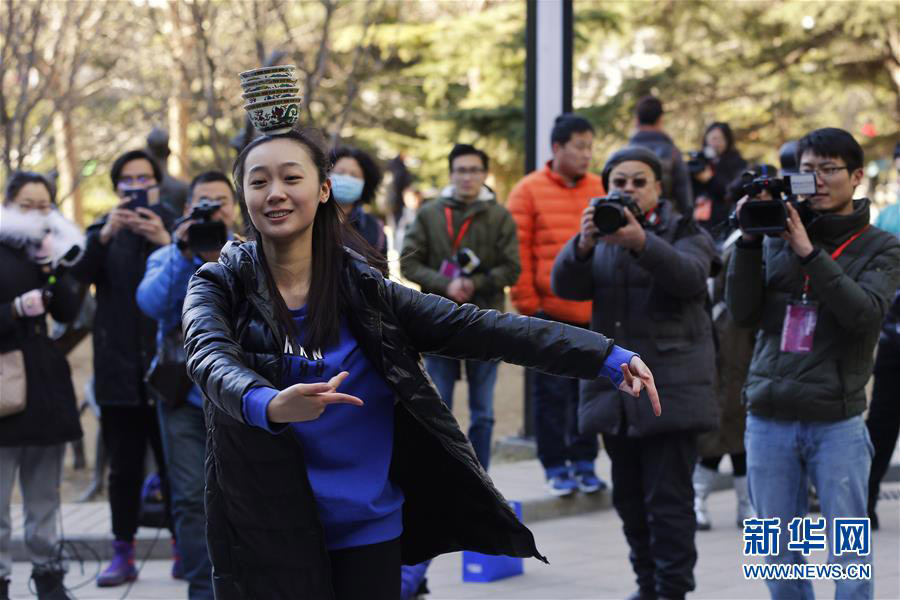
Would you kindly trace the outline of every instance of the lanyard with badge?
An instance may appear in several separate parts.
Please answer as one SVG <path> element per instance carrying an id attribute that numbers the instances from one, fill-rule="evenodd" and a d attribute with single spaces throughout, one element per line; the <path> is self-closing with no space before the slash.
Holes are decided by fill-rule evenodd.
<path id="1" fill-rule="evenodd" d="M 451 258 L 443 260 L 440 269 L 440 273 L 452 279 L 459 277 L 464 271 L 457 257 L 460 244 L 468 229 L 474 217 L 472 215 L 464 221 L 460 228 L 458 234 L 455 234 L 452 223 L 452 211 L 450 207 L 446 205 L 445 213 L 447 232 L 452 245 Z"/>
<path id="2" fill-rule="evenodd" d="M 782 332 L 780 350 L 784 352 L 797 353 L 806 353 L 811 352 L 818 315 L 818 303 L 807 299 L 810 287 L 810 278 L 808 274 L 804 274 L 804 280 L 801 301 L 792 301 L 787 306 Z M 852 242 L 856 240 L 869 226 L 867 225 L 850 237 L 831 253 L 831 259 L 836 260 Z"/>

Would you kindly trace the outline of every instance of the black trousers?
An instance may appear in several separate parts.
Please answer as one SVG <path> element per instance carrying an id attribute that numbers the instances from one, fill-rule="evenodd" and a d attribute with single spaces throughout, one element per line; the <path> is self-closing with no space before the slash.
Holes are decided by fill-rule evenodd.
<path id="1" fill-rule="evenodd" d="M 695 587 L 693 571 L 697 558 L 695 542 L 696 518 L 693 509 L 693 497 L 692 473 L 698 457 L 696 433 L 667 433 L 641 438 L 607 435 L 603 436 L 605 447 L 612 461 L 613 504 L 623 522 L 623 530 L 630 547 L 630 558 L 640 589 L 649 595 L 653 593 L 670 598 L 681 598 Z"/>
<path id="2" fill-rule="evenodd" d="M 401 549 L 400 538 L 389 541 L 370 545 L 329 551 L 332 575 L 332 584 L 336 600 L 399 600 L 401 592 Z"/>
<path id="3" fill-rule="evenodd" d="M 874 449 L 874 454 L 870 473 L 868 503 L 870 513 L 875 509 L 880 488 L 880 484 L 888 469 L 892 455 L 900 433 L 900 369 L 888 367 L 887 362 L 900 364 L 900 350 L 883 344 L 879 348 L 879 359 L 875 369 L 872 398 L 866 423 Z M 891 356 L 884 356 L 887 352 Z"/>
<path id="4" fill-rule="evenodd" d="M 170 495 L 160 432 L 155 407 L 145 405 L 136 407 L 101 406 L 101 430 L 109 461 L 109 499 L 112 516 L 112 529 L 116 541 L 133 541 L 137 530 L 141 489 L 145 475 L 145 459 L 148 442 L 153 451 L 167 504 L 167 511 L 171 516 Z"/>

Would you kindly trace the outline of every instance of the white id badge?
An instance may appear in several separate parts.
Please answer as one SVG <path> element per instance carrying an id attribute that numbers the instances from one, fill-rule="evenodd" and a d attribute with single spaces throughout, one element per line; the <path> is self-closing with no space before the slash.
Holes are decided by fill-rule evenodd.
<path id="1" fill-rule="evenodd" d="M 794 353 L 811 353 L 818 314 L 817 313 L 817 302 L 792 302 L 787 305 L 781 338 L 780 351 Z"/>

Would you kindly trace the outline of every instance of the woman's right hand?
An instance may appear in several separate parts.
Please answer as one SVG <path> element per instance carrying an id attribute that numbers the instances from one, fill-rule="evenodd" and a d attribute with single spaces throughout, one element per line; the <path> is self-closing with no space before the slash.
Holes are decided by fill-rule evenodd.
<path id="1" fill-rule="evenodd" d="M 327 382 L 308 384 L 296 384 L 281 391 L 269 402 L 266 413 L 268 420 L 274 423 L 289 423 L 315 420 L 321 415 L 329 404 L 341 403 L 362 406 L 364 402 L 356 396 L 336 392 L 337 388 L 350 373 L 343 371 L 333 377 Z"/>
<path id="2" fill-rule="evenodd" d="M 16 318 L 37 317 L 45 313 L 46 309 L 42 289 L 33 289 L 15 298 L 13 302 L 13 310 Z"/>
<path id="3" fill-rule="evenodd" d="M 640 392 L 645 388 L 651 402 L 653 412 L 655 416 L 661 416 L 661 406 L 659 396 L 655 384 L 654 378 L 650 370 L 640 357 L 636 355 L 631 358 L 630 364 L 621 363 L 620 367 L 624 375 L 624 379 L 618 388 L 634 397 L 640 397 Z"/>

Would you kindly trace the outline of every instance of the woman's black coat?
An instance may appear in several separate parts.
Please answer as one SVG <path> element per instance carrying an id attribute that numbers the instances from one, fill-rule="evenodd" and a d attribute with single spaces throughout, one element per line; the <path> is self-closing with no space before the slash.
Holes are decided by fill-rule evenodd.
<path id="1" fill-rule="evenodd" d="M 12 312 L 12 301 L 19 295 L 47 284 L 49 276 L 19 248 L 0 242 L 0 354 L 19 349 L 23 352 L 26 375 L 26 409 L 22 412 L 0 418 L 0 447 L 23 446 L 45 446 L 59 444 L 81 438 L 82 434 L 69 365 L 63 352 L 47 337 L 46 316 L 15 318 Z M 47 311 L 59 322 L 70 322 L 78 315 L 82 297 L 79 288 L 69 276 L 61 276 L 51 288 L 53 295 Z"/>
<path id="2" fill-rule="evenodd" d="M 422 367 L 420 352 L 483 360 L 503 360 L 571 377 L 596 378 L 613 341 L 593 332 L 546 321 L 463 306 L 434 295 L 425 295 L 387 280 L 353 254 L 346 255 L 343 285 L 349 294 L 347 315 L 353 334 L 369 359 L 396 392 L 394 453 L 390 476 L 404 491 L 402 554 L 404 563 L 411 564 L 465 548 L 485 553 L 540 558 L 530 531 L 521 524 L 478 463 L 475 454 Z M 247 391 L 258 386 L 282 387 L 281 339 L 254 242 L 230 242 L 223 251 L 219 262 L 205 264 L 191 280 L 184 306 L 183 319 L 189 372 L 207 399 L 207 533 L 217 599 L 332 598 L 329 561 L 301 449 L 289 429 L 277 436 L 244 423 L 241 400 Z"/>

